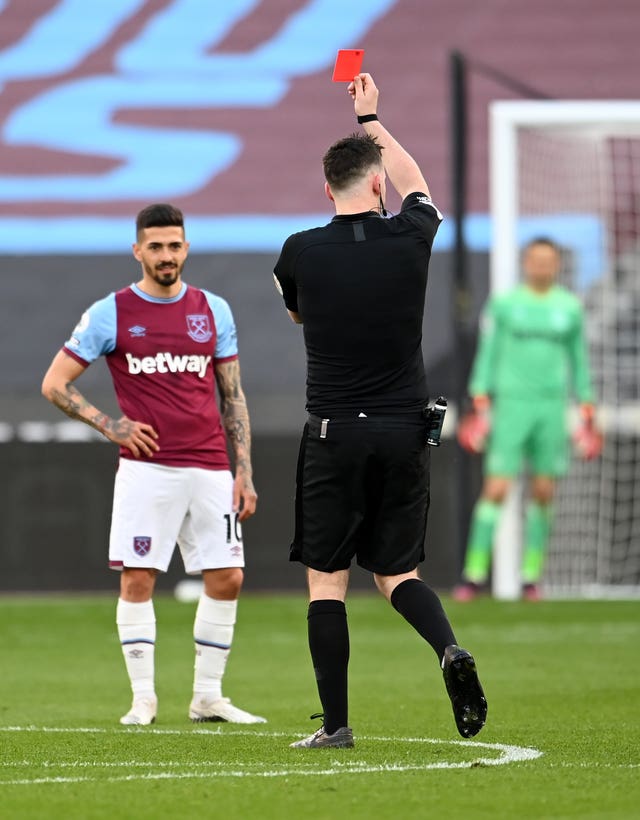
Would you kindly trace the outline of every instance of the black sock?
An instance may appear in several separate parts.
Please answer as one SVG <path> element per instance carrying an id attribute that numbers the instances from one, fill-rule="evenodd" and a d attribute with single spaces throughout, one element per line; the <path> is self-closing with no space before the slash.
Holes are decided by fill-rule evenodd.
<path id="1" fill-rule="evenodd" d="M 316 600 L 309 603 L 308 616 L 308 633 L 309 645 L 315 673 L 320 700 L 324 711 L 324 727 L 327 734 L 333 734 L 337 729 L 348 725 L 348 707 L 347 674 L 349 655 L 349 637 L 345 604 L 338 600 Z"/>
<path id="2" fill-rule="evenodd" d="M 457 643 L 450 624 L 439 599 L 435 592 L 421 580 L 417 578 L 410 578 L 396 586 L 391 595 L 390 600 L 394 607 L 434 649 L 440 662 L 443 656 L 446 646 Z"/>

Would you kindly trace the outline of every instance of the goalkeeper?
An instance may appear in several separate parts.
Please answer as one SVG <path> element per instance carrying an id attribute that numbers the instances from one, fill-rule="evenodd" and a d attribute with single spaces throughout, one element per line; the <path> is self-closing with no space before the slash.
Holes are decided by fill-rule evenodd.
<path id="1" fill-rule="evenodd" d="M 483 489 L 473 511 L 462 580 L 454 591 L 454 598 L 465 601 L 474 598 L 487 582 L 494 536 L 501 509 L 513 481 L 527 462 L 531 476 L 524 531 L 524 550 L 521 575 L 523 597 L 535 601 L 541 596 L 539 587 L 552 520 L 552 502 L 557 478 L 568 470 L 567 406 L 572 388 L 579 402 L 582 420 L 576 441 L 586 459 L 599 455 L 603 441 L 593 426 L 594 405 L 585 344 L 583 308 L 577 297 L 555 283 L 561 262 L 560 248 L 547 238 L 531 240 L 523 252 L 524 283 L 508 292 L 493 296 L 484 311 L 479 345 L 469 384 L 474 409 L 461 423 L 457 436 L 462 446 L 472 452 L 481 452 L 487 439 Z"/>

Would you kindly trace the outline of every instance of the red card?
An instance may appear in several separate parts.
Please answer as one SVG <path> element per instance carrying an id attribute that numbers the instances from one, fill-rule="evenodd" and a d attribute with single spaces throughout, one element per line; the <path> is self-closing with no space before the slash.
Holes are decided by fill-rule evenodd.
<path id="1" fill-rule="evenodd" d="M 343 49 L 338 51 L 332 79 L 335 82 L 351 82 L 360 71 L 364 55 L 364 50 L 360 49 Z"/>

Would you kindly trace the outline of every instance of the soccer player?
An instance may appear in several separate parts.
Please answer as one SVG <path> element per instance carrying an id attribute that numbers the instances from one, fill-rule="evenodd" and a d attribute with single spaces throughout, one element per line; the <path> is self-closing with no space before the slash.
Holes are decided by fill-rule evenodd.
<path id="1" fill-rule="evenodd" d="M 167 204 L 152 204 L 138 213 L 133 254 L 141 266 L 141 280 L 94 303 L 84 314 L 45 375 L 42 390 L 45 397 L 72 418 L 82 420 L 121 447 L 115 484 L 109 552 L 109 567 L 121 571 L 117 626 L 133 694 L 131 710 L 119 720 L 125 725 L 149 725 L 157 715 L 154 673 L 156 626 L 152 597 L 157 573 L 166 571 L 178 542 L 187 573 L 203 575 L 203 593 L 199 601 L 194 623 L 195 661 L 193 696 L 188 715 L 194 721 L 265 722 L 260 718 L 238 708 L 222 695 L 222 680 L 232 641 L 244 563 L 241 523 L 255 512 L 257 499 L 252 479 L 249 414 L 241 385 L 235 325 L 230 308 L 221 297 L 182 282 L 182 272 L 189 249 L 181 210 Z M 106 359 L 123 416 L 114 420 L 94 406 L 76 389 L 75 381 L 101 355 Z M 227 438 L 235 455 L 235 480 L 231 474 L 227 451 Z M 220 393 L 221 413 L 216 403 L 214 379 Z"/>
<path id="2" fill-rule="evenodd" d="M 481 495 L 473 511 L 462 581 L 454 591 L 454 597 L 461 601 L 472 600 L 487 583 L 495 529 L 503 503 L 514 479 L 521 472 L 525 459 L 531 468 L 530 497 L 526 512 L 522 581 L 524 598 L 535 601 L 540 597 L 540 582 L 551 524 L 553 495 L 557 478 L 566 472 L 568 465 L 567 405 L 572 386 L 579 401 L 587 440 L 586 458 L 599 453 L 598 434 L 593 427 L 594 405 L 585 345 L 583 309 L 577 297 L 555 283 L 562 262 L 559 248 L 550 239 L 538 238 L 528 244 L 523 251 L 524 283 L 509 292 L 493 296 L 485 309 L 479 346 L 471 374 L 469 389 L 473 403 L 473 413 L 462 423 L 459 435 L 460 443 L 471 452 L 481 451 L 489 431 L 489 411 L 491 429 L 484 466 L 485 477 Z"/>
<path id="3" fill-rule="evenodd" d="M 349 637 L 345 604 L 351 560 L 373 573 L 378 590 L 433 648 L 441 665 L 459 733 L 466 738 L 475 735 L 484 725 L 487 707 L 471 653 L 460 648 L 438 597 L 419 577 L 418 566 L 423 559 L 429 492 L 428 424 L 425 411 L 428 399 L 421 345 L 422 322 L 431 246 L 441 219 L 418 165 L 382 125 L 376 116 L 378 91 L 370 74 L 359 74 L 349 86 L 358 119 L 367 133 L 340 139 L 324 155 L 325 191 L 337 212 L 330 224 L 290 236 L 285 243 L 273 273 L 292 320 L 303 325 L 307 359 L 307 407 L 309 415 L 301 441 L 296 494 L 296 528 L 290 558 L 306 566 L 309 590 L 308 639 L 325 723 L 316 732 L 292 746 L 310 748 L 353 746 L 353 732 L 348 723 L 348 681 Z M 400 214 L 385 220 L 386 175 L 403 200 Z"/>

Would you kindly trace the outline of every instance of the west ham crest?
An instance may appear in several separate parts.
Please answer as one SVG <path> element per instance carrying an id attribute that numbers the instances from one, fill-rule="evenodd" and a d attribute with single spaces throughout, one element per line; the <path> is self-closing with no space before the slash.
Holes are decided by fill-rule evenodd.
<path id="1" fill-rule="evenodd" d="M 151 547 L 151 537 L 145 536 L 138 536 L 133 538 L 133 547 L 134 551 L 137 555 L 142 557 L 147 555 L 150 551 Z"/>
<path id="2" fill-rule="evenodd" d="M 200 343 L 208 342 L 213 335 L 208 315 L 204 314 L 194 314 L 186 316 L 188 333 L 191 339 Z"/>

